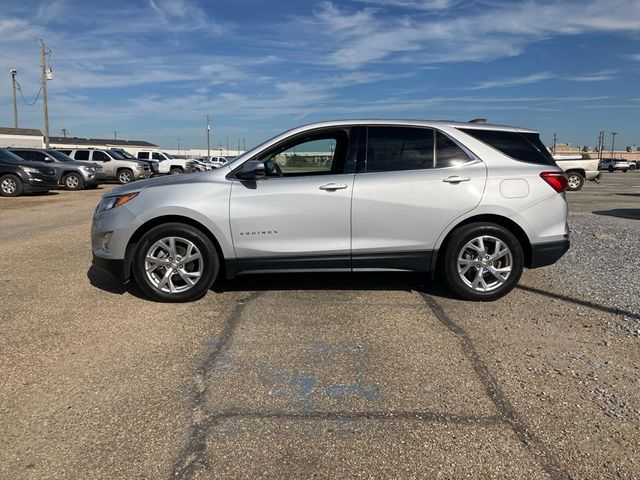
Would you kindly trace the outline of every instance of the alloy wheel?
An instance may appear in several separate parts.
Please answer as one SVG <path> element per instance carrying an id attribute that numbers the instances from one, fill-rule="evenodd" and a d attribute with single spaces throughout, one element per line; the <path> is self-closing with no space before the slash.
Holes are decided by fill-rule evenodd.
<path id="1" fill-rule="evenodd" d="M 571 175 L 570 177 L 569 175 L 568 184 L 569 188 L 574 189 L 578 188 L 580 184 L 580 180 L 578 176 L 576 175 Z"/>
<path id="2" fill-rule="evenodd" d="M 147 278 L 156 289 L 168 293 L 180 293 L 185 292 L 193 288 L 202 276 L 204 267 L 202 254 L 194 243 L 184 238 L 171 236 L 157 240 L 146 252 L 144 265 Z"/>
<path id="3" fill-rule="evenodd" d="M 124 184 L 124 183 L 128 183 L 131 182 L 132 178 L 130 173 L 128 171 L 124 170 L 125 171 L 120 172 L 119 177 L 119 181 Z"/>
<path id="4" fill-rule="evenodd" d="M 3 180 L 0 186 L 0 187 L 3 193 L 10 195 L 16 192 L 17 186 L 16 181 L 11 178 L 7 178 Z"/>
<path id="5" fill-rule="evenodd" d="M 79 184 L 79 179 L 74 175 L 68 175 L 66 179 L 66 186 L 71 189 L 73 189 L 78 188 Z"/>
<path id="6" fill-rule="evenodd" d="M 489 292 L 497 289 L 504 285 L 511 273 L 513 265 L 513 255 L 506 243 L 493 236 L 485 235 L 474 238 L 465 244 L 458 254 L 457 261 L 457 268 L 458 274 L 464 283 L 473 290 L 480 292 Z"/>

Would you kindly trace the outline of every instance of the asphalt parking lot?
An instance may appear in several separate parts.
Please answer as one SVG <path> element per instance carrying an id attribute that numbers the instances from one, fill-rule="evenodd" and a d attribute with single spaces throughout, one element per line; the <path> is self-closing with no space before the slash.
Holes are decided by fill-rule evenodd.
<path id="1" fill-rule="evenodd" d="M 588 182 L 582 191 L 569 193 L 573 249 L 555 266 L 525 272 L 519 287 L 506 297 L 489 305 L 455 300 L 436 283 L 414 275 L 268 275 L 242 277 L 215 286 L 202 300 L 188 304 L 159 304 L 142 299 L 90 265 L 89 227 L 92 210 L 108 186 L 95 191 L 58 191 L 46 196 L 0 198 L 0 239 L 2 302 L 0 313 L 0 478 L 307 478 L 311 477 L 516 478 L 640 478 L 640 240 L 640 172 L 604 174 L 601 185 Z"/>

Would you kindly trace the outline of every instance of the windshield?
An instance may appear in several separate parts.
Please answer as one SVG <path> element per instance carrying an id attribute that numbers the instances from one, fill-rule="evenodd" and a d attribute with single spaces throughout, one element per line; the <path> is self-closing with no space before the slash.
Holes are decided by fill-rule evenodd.
<path id="1" fill-rule="evenodd" d="M 115 150 L 110 150 L 108 151 L 113 158 L 120 160 L 124 160 L 128 159 L 121 151 Z"/>
<path id="2" fill-rule="evenodd" d="M 123 150 L 114 150 L 116 151 L 126 158 L 129 159 L 137 160 L 138 159 L 128 152 Z"/>
<path id="3" fill-rule="evenodd" d="M 59 161 L 60 162 L 73 162 L 74 160 L 68 156 L 58 151 L 54 150 L 46 150 L 47 155 Z"/>
<path id="4" fill-rule="evenodd" d="M 171 155 L 165 152 L 160 152 L 165 156 L 166 156 L 167 159 L 173 159 L 175 158 Z"/>
<path id="5" fill-rule="evenodd" d="M 17 155 L 5 149 L 0 149 L 0 160 L 4 161 L 8 163 L 16 164 L 17 163 L 22 163 L 26 161 Z"/>

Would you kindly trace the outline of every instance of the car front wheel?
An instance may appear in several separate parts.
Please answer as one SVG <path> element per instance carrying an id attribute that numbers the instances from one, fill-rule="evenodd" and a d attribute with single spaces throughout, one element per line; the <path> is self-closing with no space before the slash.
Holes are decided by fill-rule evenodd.
<path id="1" fill-rule="evenodd" d="M 84 182 L 81 176 L 75 173 L 68 173 L 63 179 L 63 183 L 66 189 L 71 190 L 79 190 L 84 188 Z"/>
<path id="2" fill-rule="evenodd" d="M 522 273 L 524 262 L 523 250 L 517 238 L 508 230 L 500 225 L 487 223 L 473 223 L 461 227 L 454 231 L 447 246 L 443 265 L 445 278 L 450 288 L 460 297 L 467 300 L 492 301 L 509 293 L 516 285 Z"/>
<path id="3" fill-rule="evenodd" d="M 9 174 L 0 177 L 0 195 L 8 197 L 12 197 L 19 196 L 22 191 L 22 184 L 20 180 L 17 176 Z"/>
<path id="4" fill-rule="evenodd" d="M 203 232 L 189 225 L 178 223 L 169 223 L 155 227 L 145 234 L 138 244 L 132 266 L 134 277 L 139 288 L 148 296 L 158 301 L 175 302 L 191 301 L 204 296 L 217 277 L 219 270 L 219 259 L 213 243 Z"/>
<path id="5" fill-rule="evenodd" d="M 126 184 L 131 182 L 134 178 L 132 171 L 128 169 L 123 169 L 118 172 L 117 179 L 120 184 Z"/>

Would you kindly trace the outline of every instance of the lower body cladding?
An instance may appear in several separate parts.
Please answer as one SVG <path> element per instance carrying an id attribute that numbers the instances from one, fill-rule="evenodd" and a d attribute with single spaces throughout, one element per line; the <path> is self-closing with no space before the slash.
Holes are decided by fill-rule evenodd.
<path id="1" fill-rule="evenodd" d="M 243 258 L 224 260 L 226 276 L 229 280 L 240 274 L 276 272 L 284 273 L 293 272 L 355 272 L 378 271 L 398 271 L 432 273 L 436 271 L 439 251 L 370 253 L 351 255 L 321 255 Z M 569 248 L 570 242 L 568 238 L 563 240 L 532 245 L 524 266 L 528 268 L 538 268 L 553 264 L 563 256 Z M 128 283 L 131 276 L 131 259 L 133 251 L 125 259 L 104 258 L 93 253 L 93 265 L 109 273 L 124 283 Z M 110 235 L 105 235 L 106 242 L 110 239 Z"/>
<path id="2" fill-rule="evenodd" d="M 25 193 L 33 193 L 44 192 L 57 187 L 58 183 L 58 179 L 57 176 L 51 176 L 39 174 L 31 174 L 28 179 L 28 181 L 23 184 L 23 188 Z"/>

